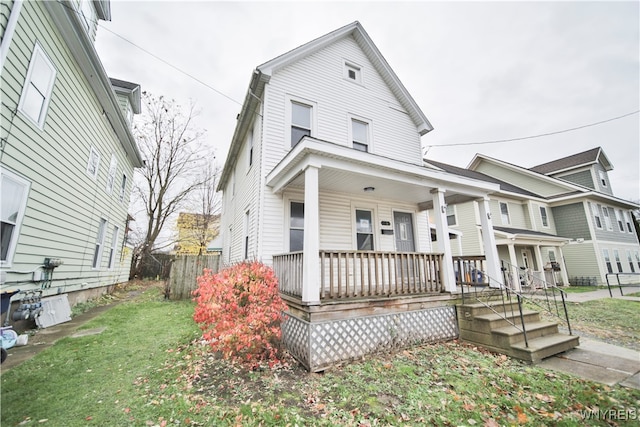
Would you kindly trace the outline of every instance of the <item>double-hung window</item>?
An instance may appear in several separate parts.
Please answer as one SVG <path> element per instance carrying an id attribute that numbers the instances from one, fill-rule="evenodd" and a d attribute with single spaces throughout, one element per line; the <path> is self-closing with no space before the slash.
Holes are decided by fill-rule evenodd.
<path id="1" fill-rule="evenodd" d="M 352 145 L 354 149 L 365 152 L 368 152 L 370 143 L 369 140 L 369 124 L 363 121 L 355 119 L 351 119 L 351 133 Z"/>
<path id="2" fill-rule="evenodd" d="M 633 233 L 633 228 L 632 224 L 631 219 L 632 214 L 628 211 L 623 211 L 624 217 L 626 224 L 627 230 L 629 233 Z"/>
<path id="3" fill-rule="evenodd" d="M 118 236 L 119 232 L 119 227 L 114 225 L 113 229 L 111 241 L 111 245 L 109 249 L 108 268 L 111 269 L 114 267 L 116 251 L 117 251 Z"/>
<path id="4" fill-rule="evenodd" d="M 120 191 L 119 198 L 120 202 L 124 202 L 125 198 L 127 181 L 127 176 L 124 174 L 123 173 L 120 187 Z"/>
<path id="5" fill-rule="evenodd" d="M 108 172 L 106 185 L 105 189 L 108 194 L 112 193 L 117 171 L 117 159 L 115 155 L 116 154 L 112 154 L 111 160 Z"/>
<path id="6" fill-rule="evenodd" d="M 502 224 L 505 225 L 509 225 L 510 223 L 510 217 L 509 213 L 508 204 L 504 202 L 499 202 L 501 216 Z"/>
<path id="7" fill-rule="evenodd" d="M 630 250 L 627 250 L 626 252 L 629 266 L 632 273 L 635 273 L 635 267 L 633 261 L 632 254 Z"/>
<path id="8" fill-rule="evenodd" d="M 602 207 L 602 210 L 605 223 L 607 230 L 612 231 L 613 229 L 611 220 L 609 212 L 609 209 L 605 206 L 606 207 Z"/>
<path id="9" fill-rule="evenodd" d="M 290 202 L 290 223 L 289 232 L 290 236 L 289 243 L 289 248 L 290 252 L 302 251 L 304 247 L 304 203 L 296 202 Z"/>
<path id="10" fill-rule="evenodd" d="M 42 128 L 44 123 L 48 106 L 50 101 L 56 75 L 56 71 L 52 63 L 46 55 L 40 45 L 36 43 L 31 58 L 25 82 L 18 107 L 19 112 L 20 111 L 40 128 Z"/>
<path id="11" fill-rule="evenodd" d="M 98 151 L 95 147 L 91 147 L 88 160 L 87 168 L 86 172 L 94 179 L 96 179 L 98 175 L 100 159 L 100 155 Z"/>
<path id="12" fill-rule="evenodd" d="M 608 249 L 603 249 L 604 260 L 605 262 L 608 273 L 613 273 L 613 270 L 609 253 Z"/>
<path id="13" fill-rule="evenodd" d="M 614 210 L 618 227 L 620 232 L 624 232 L 625 231 L 623 219 L 623 215 L 621 210 Z"/>
<path id="14" fill-rule="evenodd" d="M 102 251 L 104 244 L 105 237 L 107 225 L 107 220 L 101 217 L 98 229 L 94 252 L 92 266 L 93 269 L 98 269 L 100 266 L 100 262 L 102 255 Z"/>
<path id="15" fill-rule="evenodd" d="M 25 211 L 30 184 L 28 181 L 3 168 L 0 168 L 0 244 L 0 265 L 4 267 L 10 267 L 17 243 L 20 228 Z"/>
<path id="16" fill-rule="evenodd" d="M 362 210 L 358 209 L 355 211 L 356 217 L 356 234 L 357 250 L 361 250 L 374 251 L 373 219 L 373 215 L 371 210 Z"/>
<path id="17" fill-rule="evenodd" d="M 312 127 L 312 106 L 294 101 L 291 101 L 291 146 L 292 148 L 299 143 L 304 136 L 310 136 Z"/>
<path id="18" fill-rule="evenodd" d="M 447 222 L 448 226 L 453 226 L 457 225 L 457 222 L 455 205 L 447 205 L 446 208 L 446 212 Z"/>
<path id="19" fill-rule="evenodd" d="M 607 186 L 607 182 L 606 175 L 604 171 L 600 170 L 599 173 L 599 177 L 601 185 L 606 188 Z"/>
<path id="20" fill-rule="evenodd" d="M 540 206 L 540 211 L 542 226 L 545 227 L 549 227 L 549 225 L 547 211 L 546 207 L 542 206 Z"/>
<path id="21" fill-rule="evenodd" d="M 616 267 L 617 265 L 618 272 L 623 272 L 622 264 L 618 249 L 614 249 L 616 250 L 613 250 L 614 257 L 616 262 Z"/>
<path id="22" fill-rule="evenodd" d="M 598 229 L 602 229 L 602 224 L 600 216 L 600 212 L 599 205 L 593 204 L 594 203 L 589 203 L 594 219 L 595 224 Z"/>

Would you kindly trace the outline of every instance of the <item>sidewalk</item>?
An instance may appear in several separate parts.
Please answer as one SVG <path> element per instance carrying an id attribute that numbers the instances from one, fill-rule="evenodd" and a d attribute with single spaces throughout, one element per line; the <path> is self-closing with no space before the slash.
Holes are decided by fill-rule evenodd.
<path id="1" fill-rule="evenodd" d="M 566 298 L 568 302 L 579 303 L 600 299 L 607 298 L 611 298 L 608 289 L 598 289 L 590 292 L 572 293 L 566 293 Z M 632 300 L 640 302 L 640 297 L 622 296 L 620 294 L 620 289 L 616 287 L 612 287 L 611 291 L 613 298 L 618 299 Z M 628 294 L 640 292 L 640 287 L 626 287 L 622 289 L 624 294 Z"/>

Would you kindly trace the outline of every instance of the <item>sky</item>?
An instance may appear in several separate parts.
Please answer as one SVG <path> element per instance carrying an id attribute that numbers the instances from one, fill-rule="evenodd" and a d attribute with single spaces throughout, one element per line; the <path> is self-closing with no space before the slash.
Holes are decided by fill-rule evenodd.
<path id="1" fill-rule="evenodd" d="M 627 200 L 640 200 L 640 2 L 440 2 L 422 1 L 400 2 L 340 2 L 150 1 L 111 0 L 112 22 L 101 21 L 95 45 L 108 76 L 140 84 L 143 90 L 172 99 L 185 106 L 194 101 L 200 111 L 196 124 L 207 131 L 205 142 L 215 150 L 217 163 L 224 164 L 238 114 L 254 69 L 266 61 L 356 20 L 360 22 L 435 129 L 421 138 L 427 158 L 466 168 L 477 152 L 522 166 L 528 167 L 601 146 L 615 169 L 609 173 L 614 195 Z M 492 144 L 454 145 L 520 138 L 528 139 Z M 578 128 L 582 129 L 536 138 L 527 137 Z"/>

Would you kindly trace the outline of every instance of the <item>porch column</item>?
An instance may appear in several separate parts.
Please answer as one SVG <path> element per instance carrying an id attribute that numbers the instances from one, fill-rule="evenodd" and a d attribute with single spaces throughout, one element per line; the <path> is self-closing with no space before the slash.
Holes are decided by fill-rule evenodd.
<path id="1" fill-rule="evenodd" d="M 538 270 L 533 270 L 539 272 L 543 281 L 544 288 L 548 287 L 547 286 L 546 280 L 543 260 L 540 245 L 535 245 L 534 248 L 535 260 Z M 555 286 L 555 282 L 550 284 Z M 535 276 L 534 274 L 534 278 L 535 280 Z"/>
<path id="2" fill-rule="evenodd" d="M 485 197 L 485 198 L 478 200 L 480 218 L 484 249 L 486 261 L 486 273 L 490 279 L 489 283 L 490 287 L 500 288 L 499 283 L 503 280 L 502 276 L 493 227 L 490 209 L 489 197 Z"/>
<path id="3" fill-rule="evenodd" d="M 511 243 L 513 244 L 508 244 L 508 249 L 510 261 L 509 260 L 510 266 L 510 272 L 512 276 L 512 288 L 517 291 L 521 291 L 521 285 L 519 275 L 520 272 L 518 267 L 517 258 L 515 250 L 515 244 Z"/>
<path id="4" fill-rule="evenodd" d="M 558 246 L 557 248 L 559 252 L 559 258 L 555 260 L 557 261 L 560 266 L 561 270 L 561 275 L 562 283 L 564 286 L 568 286 L 569 284 L 568 272 L 566 267 L 566 263 L 564 257 L 562 249 L 562 246 Z"/>
<path id="5" fill-rule="evenodd" d="M 437 240 L 441 244 L 440 248 L 443 252 L 444 256 L 441 268 L 445 291 L 450 292 L 456 292 L 457 290 L 454 271 L 452 254 L 446 214 L 446 206 L 444 198 L 444 190 L 439 188 L 431 190 L 433 197 L 433 205 L 435 217 L 435 221 Z"/>
<path id="6" fill-rule="evenodd" d="M 304 210 L 303 276 L 302 291 L 302 302 L 309 304 L 319 304 L 320 300 L 320 282 L 319 259 L 319 188 L 318 167 L 314 166 L 309 166 L 305 169 Z"/>

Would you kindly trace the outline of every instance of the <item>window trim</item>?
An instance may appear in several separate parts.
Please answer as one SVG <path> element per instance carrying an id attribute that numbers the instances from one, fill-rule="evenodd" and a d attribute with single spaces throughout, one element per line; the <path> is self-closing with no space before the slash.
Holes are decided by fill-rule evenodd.
<path id="1" fill-rule="evenodd" d="M 635 267 L 633 263 L 633 259 L 631 250 L 628 249 L 626 250 L 627 260 L 629 264 L 630 270 L 633 273 L 635 273 Z"/>
<path id="2" fill-rule="evenodd" d="M 304 98 L 299 97 L 287 94 L 285 97 L 285 131 L 284 146 L 287 151 L 293 149 L 291 138 L 291 129 L 293 125 L 292 120 L 292 104 L 295 103 L 311 107 L 311 116 L 310 120 L 311 128 L 309 137 L 316 137 L 317 123 L 317 103 Z"/>
<path id="3" fill-rule="evenodd" d="M 358 244 L 358 234 L 366 234 L 371 236 L 371 242 L 372 248 L 368 250 L 375 251 L 377 247 L 379 247 L 377 240 L 376 226 L 377 220 L 376 222 L 377 215 L 375 206 L 368 206 L 365 204 L 352 204 L 352 242 L 354 250 L 359 251 L 365 251 L 368 249 L 359 249 Z M 362 233 L 358 232 L 357 211 L 365 211 L 370 212 L 371 216 L 371 233 Z"/>
<path id="4" fill-rule="evenodd" d="M 373 133 L 372 129 L 373 125 L 371 120 L 352 114 L 347 114 L 348 126 L 348 139 L 350 147 L 356 150 L 369 153 L 373 153 Z M 354 140 L 353 129 L 354 122 L 359 122 L 366 125 L 366 135 L 367 139 L 366 143 Z M 355 143 L 366 147 L 366 150 L 361 150 L 355 147 Z"/>
<path id="5" fill-rule="evenodd" d="M 52 96 L 53 89 L 56 79 L 57 71 L 53 63 L 39 43 L 36 40 L 31 56 L 27 73 L 24 82 L 18 106 L 18 111 L 26 118 L 37 126 L 41 131 L 44 127 L 44 123 L 48 114 L 48 110 Z M 40 109 L 40 113 L 37 119 L 32 117 L 24 108 L 27 94 L 31 86 L 33 70 L 35 65 L 37 56 L 41 57 L 51 72 L 50 78 L 47 87 L 40 91 L 40 88 L 34 87 L 44 98 Z"/>
<path id="6" fill-rule="evenodd" d="M 247 135 L 247 143 L 248 149 L 247 147 L 248 165 L 248 171 L 251 170 L 253 164 L 254 144 L 254 132 L 252 128 L 248 130 Z"/>
<path id="7" fill-rule="evenodd" d="M 602 220 L 600 216 L 600 210 L 599 205 L 595 204 L 596 203 L 589 202 L 590 207 L 594 224 L 597 229 L 603 229 L 603 225 Z"/>
<path id="8" fill-rule="evenodd" d="M 619 251 L 618 249 L 613 249 L 613 256 L 615 260 L 617 269 L 618 269 L 618 272 L 621 273 L 623 272 L 623 269 Z"/>
<path id="9" fill-rule="evenodd" d="M 25 178 L 4 167 L 0 166 L 0 186 L 3 179 L 5 177 L 23 186 L 23 198 L 18 208 L 18 212 L 8 247 L 7 252 L 6 260 L 0 260 L 0 267 L 12 267 L 16 249 L 23 221 L 25 216 L 27 204 L 29 196 L 31 182 Z"/>
<path id="10" fill-rule="evenodd" d="M 105 240 L 106 232 L 108 226 L 108 222 L 106 218 L 102 217 L 101 216 L 98 226 L 95 245 L 92 262 L 92 270 L 100 270 L 102 262 L 102 258 Z"/>
<path id="11" fill-rule="evenodd" d="M 111 159 L 108 171 L 106 183 L 105 190 L 108 194 L 112 194 L 116 176 L 117 174 L 117 168 L 118 162 L 115 153 L 112 153 Z"/>
<path id="12" fill-rule="evenodd" d="M 626 223 L 626 228 L 629 233 L 634 233 L 634 228 L 631 219 L 634 215 L 629 211 L 624 210 L 623 213 L 624 219 Z"/>
<path id="13" fill-rule="evenodd" d="M 606 178 L 607 178 L 606 174 L 604 171 L 600 170 L 598 171 L 599 175 L 599 178 L 600 184 L 603 188 L 607 188 L 608 187 Z"/>
<path id="14" fill-rule="evenodd" d="M 445 209 L 445 213 L 447 221 L 447 225 L 450 226 L 456 226 L 458 225 L 457 220 L 457 209 L 455 204 L 451 205 L 447 204 Z M 453 219 L 453 223 L 449 223 L 449 217 L 452 216 L 454 220 Z M 451 213 L 450 211 L 451 208 Z"/>
<path id="15" fill-rule="evenodd" d="M 611 262 L 611 260 L 608 249 L 604 248 L 603 249 L 603 257 L 605 264 L 606 269 L 607 267 L 607 272 L 609 273 L 613 273 L 613 266 Z"/>
<path id="16" fill-rule="evenodd" d="M 511 225 L 510 217 L 510 213 L 508 205 L 508 202 L 499 202 L 499 207 L 502 225 Z M 503 212 L 502 208 L 503 204 L 506 208 L 506 213 Z M 505 214 L 506 216 L 507 221 L 505 223 Z"/>
<path id="17" fill-rule="evenodd" d="M 551 227 L 550 226 L 547 208 L 544 206 L 540 205 L 539 208 L 540 215 L 541 219 L 541 223 L 542 227 L 547 228 Z M 544 216 L 543 214 L 544 211 Z"/>
<path id="18" fill-rule="evenodd" d="M 602 211 L 605 222 L 606 229 L 609 231 L 613 231 L 613 228 L 611 218 L 607 206 L 602 206 Z"/>
<path id="19" fill-rule="evenodd" d="M 364 85 L 363 67 L 355 62 L 344 59 L 343 62 L 343 78 L 347 81 L 360 85 Z M 355 78 L 351 78 L 349 75 L 349 71 L 353 71 L 355 75 Z"/>
<path id="20" fill-rule="evenodd" d="M 288 252 L 298 252 L 298 250 L 295 251 L 291 249 L 291 230 L 302 230 L 304 234 L 304 201 L 297 199 L 292 198 L 287 200 L 286 228 L 288 231 L 287 248 Z M 292 216 L 292 212 L 291 207 L 292 203 L 302 204 L 303 210 L 303 217 L 302 215 L 303 223 L 303 227 L 292 227 L 291 222 Z M 303 238 L 303 248 L 300 250 L 304 250 L 304 235 Z"/>
<path id="21" fill-rule="evenodd" d="M 126 192 L 126 187 L 128 179 L 126 173 L 123 173 L 122 176 L 120 187 L 119 202 L 124 203 Z"/>
<path id="22" fill-rule="evenodd" d="M 625 232 L 625 228 L 623 218 L 622 210 L 620 209 L 616 210 L 614 207 L 614 215 L 615 215 L 618 228 L 619 231 L 623 233 Z"/>
<path id="23" fill-rule="evenodd" d="M 101 156 L 99 151 L 93 146 L 91 146 L 87 163 L 86 173 L 94 180 L 96 180 L 98 176 L 99 172 Z M 94 156 L 97 158 L 96 162 L 95 171 L 91 172 L 90 166 L 93 164 L 91 160 Z"/>

